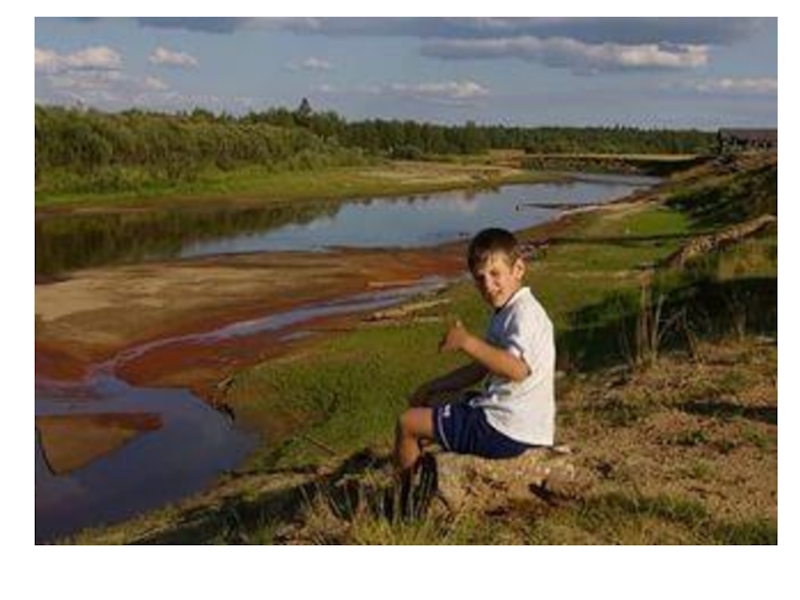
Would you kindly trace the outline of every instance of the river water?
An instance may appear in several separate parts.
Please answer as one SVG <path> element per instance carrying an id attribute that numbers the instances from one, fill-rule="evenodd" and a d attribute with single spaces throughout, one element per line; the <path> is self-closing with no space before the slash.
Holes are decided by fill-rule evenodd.
<path id="1" fill-rule="evenodd" d="M 553 218 L 559 209 L 529 206 L 536 203 L 580 205 L 611 201 L 658 182 L 653 178 L 594 176 L 570 183 L 505 186 L 495 191 L 441 193 L 401 199 L 385 198 L 321 205 L 291 213 L 265 209 L 248 209 L 244 212 L 195 211 L 179 214 L 131 214 L 82 217 L 59 217 L 37 220 L 36 251 L 36 274 L 59 272 L 84 266 L 233 253 L 290 250 L 323 250 L 336 246 L 363 247 L 412 247 L 429 246 L 466 238 L 488 225 L 519 230 Z M 297 324 L 320 316 L 353 313 L 387 307 L 417 293 L 443 284 L 433 279 L 402 290 L 383 291 L 307 306 L 183 338 L 159 340 L 130 350 L 97 367 L 79 391 L 37 378 L 35 408 L 36 416 L 144 412 L 160 415 L 160 428 L 147 431 L 117 449 L 68 474 L 54 474 L 36 437 L 36 538 L 37 544 L 89 527 L 113 522 L 198 492 L 220 474 L 238 466 L 257 443 L 256 437 L 237 428 L 227 416 L 218 412 L 186 390 L 133 387 L 115 375 L 116 367 L 126 360 L 172 343 L 207 343 L 266 330 L 277 331 L 292 326 L 292 336 L 298 335 Z"/>
<path id="2" fill-rule="evenodd" d="M 76 470 L 65 474 L 54 473 L 37 434 L 36 442 L 36 543 L 44 542 L 88 527 L 117 521 L 199 491 L 221 473 L 234 469 L 257 444 L 256 437 L 237 428 L 229 416 L 212 408 L 185 389 L 133 387 L 115 375 L 119 366 L 148 352 L 174 344 L 213 344 L 218 341 L 265 332 L 287 331 L 286 340 L 308 334 L 295 326 L 311 319 L 383 309 L 418 294 L 441 288 L 445 283 L 438 278 L 430 278 L 411 286 L 371 292 L 340 299 L 301 306 L 293 310 L 230 324 L 213 330 L 151 342 L 127 349 L 103 364 L 97 365 L 91 375 L 79 386 L 66 387 L 54 382 L 37 379 L 35 409 L 36 416 L 153 413 L 159 416 L 162 425 L 157 430 L 144 432 L 132 441 Z"/>
<path id="3" fill-rule="evenodd" d="M 553 218 L 559 209 L 530 206 L 537 203 L 579 205 L 603 202 L 626 195 L 636 189 L 653 185 L 658 179 L 650 177 L 585 175 L 572 182 L 509 185 L 493 190 L 447 192 L 403 198 L 376 198 L 338 202 L 312 201 L 232 209 L 204 205 L 198 209 L 131 210 L 102 214 L 84 214 L 36 217 L 36 274 L 53 274 L 85 267 L 233 253 L 292 250 L 321 251 L 334 246 L 361 247 L 424 247 L 467 238 L 488 225 L 519 230 Z"/>

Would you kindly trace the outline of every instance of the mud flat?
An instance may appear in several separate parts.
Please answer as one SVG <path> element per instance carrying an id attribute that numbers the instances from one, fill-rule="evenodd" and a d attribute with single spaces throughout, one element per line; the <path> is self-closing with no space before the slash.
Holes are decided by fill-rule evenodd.
<path id="1" fill-rule="evenodd" d="M 273 313 L 287 311 L 299 306 L 377 289 L 404 285 L 431 276 L 455 276 L 463 272 L 463 248 L 457 244 L 430 251 L 392 250 L 344 250 L 325 253 L 303 252 L 229 256 L 80 271 L 63 280 L 36 286 L 36 345 L 37 375 L 60 380 L 75 380 L 86 374 L 92 364 L 105 360 L 129 347 L 165 337 L 175 337 Z M 269 347 L 246 349 L 246 342 L 238 354 L 229 356 L 225 370 L 258 360 Z M 158 372 L 171 373 L 171 383 L 176 384 L 181 378 L 167 356 L 159 356 Z M 195 372 L 182 382 L 190 386 L 205 378 Z M 137 383 L 154 384 L 160 382 L 143 375 L 135 378 Z M 176 361 L 180 352 L 174 351 L 173 357 Z"/>

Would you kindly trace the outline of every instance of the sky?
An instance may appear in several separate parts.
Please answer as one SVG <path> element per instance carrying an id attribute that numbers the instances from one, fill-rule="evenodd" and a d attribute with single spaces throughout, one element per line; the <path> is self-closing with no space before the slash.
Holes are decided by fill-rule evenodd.
<path id="1" fill-rule="evenodd" d="M 170 112 L 199 108 L 239 115 L 280 106 L 293 109 L 306 97 L 315 111 L 333 110 L 349 121 L 374 118 L 415 120 L 451 124 L 475 123 L 533 126 L 629 126 L 652 128 L 778 127 L 778 17 L 631 17 L 618 16 L 593 18 L 565 17 L 275 17 L 35 18 L 35 99 L 38 104 L 94 107 L 108 112 L 136 108 Z"/>

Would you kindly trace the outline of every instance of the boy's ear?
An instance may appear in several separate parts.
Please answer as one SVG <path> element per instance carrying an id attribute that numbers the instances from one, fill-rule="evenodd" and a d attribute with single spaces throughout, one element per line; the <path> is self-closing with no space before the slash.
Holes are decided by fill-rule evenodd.
<path id="1" fill-rule="evenodd" d="M 525 273 L 526 269 L 525 261 L 520 257 L 518 257 L 513 264 L 512 271 L 515 277 L 521 281 Z"/>

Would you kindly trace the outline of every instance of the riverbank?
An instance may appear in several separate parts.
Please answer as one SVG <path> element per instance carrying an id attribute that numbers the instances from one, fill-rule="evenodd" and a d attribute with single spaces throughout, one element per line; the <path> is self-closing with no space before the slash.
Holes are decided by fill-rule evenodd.
<path id="1" fill-rule="evenodd" d="M 93 364 L 100 363 L 128 349 L 156 340 L 181 337 L 263 315 L 267 305 L 272 313 L 287 312 L 305 305 L 373 290 L 401 286 L 431 276 L 454 277 L 463 271 L 461 244 L 451 244 L 433 252 L 406 250 L 351 250 L 233 255 L 79 271 L 62 280 L 36 286 L 36 365 L 38 377 L 66 382 L 79 382 Z M 247 342 L 205 375 L 194 366 L 181 369 L 178 362 L 196 366 L 195 360 L 182 360 L 192 343 L 175 346 L 171 360 L 162 356 L 126 363 L 124 373 L 134 381 L 153 385 L 184 385 L 202 391 L 209 383 L 224 378 L 226 372 L 255 361 L 273 345 L 260 338 L 247 353 Z"/>
<path id="2" fill-rule="evenodd" d="M 186 524 L 186 510 L 208 518 L 214 532 L 214 514 L 235 506 L 248 514 L 257 511 L 261 522 L 256 538 L 249 520 L 243 518 L 242 534 L 271 543 L 323 539 L 344 542 L 356 540 L 319 531 L 309 538 L 309 531 L 275 534 L 287 520 L 297 519 L 306 508 L 291 499 L 303 483 L 314 483 L 321 473 L 343 468 L 349 457 L 367 447 L 384 457 L 390 446 L 394 418 L 414 383 L 453 364 L 457 357 L 436 355 L 435 347 L 443 322 L 457 314 L 471 328 L 479 329 L 486 316 L 466 283 L 395 312 L 381 311 L 345 322 L 321 324 L 315 339 L 302 339 L 281 357 L 261 357 L 247 369 L 241 363 L 217 390 L 217 399 L 230 407 L 237 419 L 254 424 L 284 423 L 283 431 L 270 431 L 269 443 L 257 449 L 246 465 L 207 493 L 109 530 L 85 534 L 80 540 L 97 541 L 169 540 L 202 541 Z M 630 395 L 615 399 L 602 395 L 603 388 L 626 372 L 596 361 L 601 357 L 623 365 L 635 363 L 634 355 L 621 353 L 620 332 L 626 327 L 613 308 L 630 306 L 625 298 L 637 297 L 642 279 L 649 267 L 679 249 L 692 235 L 692 223 L 687 214 L 663 203 L 675 190 L 662 190 L 604 209 L 580 213 L 520 234 L 533 251 L 527 278 L 552 313 L 559 332 L 559 366 L 566 378 L 560 379 L 563 394 L 575 393 L 561 414 L 560 431 L 579 447 L 593 436 L 608 436 L 604 419 L 620 419 L 625 426 L 636 424 L 635 443 L 653 424 L 648 417 L 661 413 L 660 405 L 689 402 L 692 391 L 716 378 L 698 378 L 683 396 L 663 400 L 651 414 L 638 398 L 655 383 L 620 384 Z M 742 370 L 731 385 L 756 385 L 761 391 L 753 397 L 752 406 L 727 402 L 743 414 L 766 415 L 756 430 L 736 424 L 745 450 L 764 446 L 754 467 L 776 474 L 769 461 L 778 457 L 771 441 L 778 434 L 769 417 L 773 399 L 763 376 L 771 372 L 778 348 L 759 371 Z M 709 433 L 691 434 L 706 422 L 700 409 L 694 413 L 698 422 L 682 423 L 673 437 L 659 437 L 669 448 L 686 438 L 701 451 L 699 460 L 720 441 Z M 462 268 L 462 245 L 418 253 L 418 265 L 448 257 L 456 271 Z M 377 264 L 388 258 L 405 267 L 414 254 L 368 253 Z M 77 343 L 80 323 L 91 317 L 96 308 L 50 332 L 74 330 Z M 479 527 L 470 532 L 450 529 L 451 534 L 467 535 L 469 541 L 490 540 L 488 531 Z M 597 373 L 595 393 L 579 385 L 591 371 Z M 410 271 L 372 283 L 377 287 L 399 283 Z M 683 185 L 697 185 L 712 174 L 708 172 L 684 180 Z M 772 247 L 769 238 L 755 244 L 755 255 Z M 597 456 L 583 454 L 584 465 L 594 470 Z M 737 372 L 749 349 L 733 357 Z M 770 502 L 768 498 L 745 517 L 751 519 Z M 758 483 L 770 494 L 774 483 L 768 478 Z M 547 541 L 548 537 L 526 538 L 527 533 L 516 541 Z M 582 401 L 599 393 L 597 407 Z M 287 503 L 284 512 L 266 498 Z M 718 350 L 705 349 L 705 357 L 718 356 Z M 371 543 L 391 543 L 391 536 L 381 541 L 373 537 Z M 142 537 L 143 528 L 160 533 Z M 124 291 L 123 296 L 134 296 L 135 287 Z M 619 455 L 611 463 L 612 470 L 619 467 Z M 187 280 L 202 280 L 197 271 Z M 730 473 L 735 474 L 735 461 L 731 460 Z M 433 543 L 433 538 L 422 538 L 421 543 Z M 670 470 L 681 465 L 670 461 Z M 353 533 L 353 522 L 344 525 Z M 578 415 L 581 428 L 574 428 Z"/>
<path id="3" fill-rule="evenodd" d="M 197 207 L 198 203 L 209 206 L 220 205 L 240 207 L 306 200 L 336 200 L 382 196 L 395 196 L 460 189 L 474 189 L 491 188 L 510 183 L 533 183 L 565 180 L 565 175 L 543 171 L 533 171 L 522 168 L 518 157 L 511 162 L 506 153 L 451 161 L 381 161 L 364 166 L 324 168 L 302 171 L 272 171 L 266 168 L 250 167 L 227 171 L 208 171 L 193 182 L 180 183 L 173 186 L 114 193 L 54 194 L 36 193 L 37 215 L 103 211 L 174 207 Z"/>
<path id="4" fill-rule="evenodd" d="M 187 466 L 207 442 L 183 437 L 179 413 L 155 430 L 147 430 L 130 437 L 124 430 L 103 432 L 104 420 L 83 427 L 81 421 L 60 419 L 57 431 L 42 416 L 52 412 L 69 414 L 79 409 L 89 414 L 134 409 L 144 400 L 158 412 L 176 404 L 191 410 L 214 440 L 229 439 L 234 450 L 246 443 L 234 434 L 255 431 L 264 439 L 278 441 L 298 428 L 297 422 L 273 412 L 253 411 L 230 406 L 222 396 L 235 373 L 253 364 L 313 346 L 315 338 L 354 327 L 365 311 L 390 306 L 415 290 L 434 289 L 451 278 L 445 254 L 458 245 L 451 262 L 463 273 L 463 243 L 481 222 L 497 222 L 516 229 L 556 214 L 552 211 L 514 209 L 521 198 L 569 198 L 591 203 L 617 198 L 637 186 L 652 185 L 651 180 L 622 183 L 612 179 L 590 184 L 506 186 L 500 190 L 452 193 L 396 201 L 350 202 L 309 222 L 304 219 L 284 229 L 297 233 L 302 251 L 219 255 L 232 250 L 225 235 L 237 234 L 250 245 L 264 226 L 259 211 L 217 211 L 202 215 L 211 228 L 199 227 L 200 236 L 221 239 L 206 257 L 159 260 L 150 253 L 159 246 L 167 248 L 166 256 L 174 256 L 186 232 L 193 253 L 198 249 L 193 212 L 177 211 L 151 230 L 152 218 L 139 215 L 48 218 L 48 230 L 37 228 L 36 410 L 42 460 L 37 460 L 37 541 L 92 524 L 90 503 L 101 504 L 125 483 L 114 465 L 130 465 L 134 459 L 143 466 L 138 504 L 107 512 L 107 518 L 121 519 L 158 504 L 154 498 L 178 499 L 201 489 L 182 486 L 154 489 L 151 483 L 173 467 L 158 469 L 142 462 L 140 448 L 170 447 L 169 457 L 184 457 Z M 241 463 L 242 456 L 217 450 L 212 463 L 195 462 L 189 467 L 198 486 Z M 51 467 L 76 451 L 70 448 L 70 426 L 77 437 L 95 439 L 76 449 L 82 466 L 64 477 Z M 335 244 L 421 246 L 431 250 L 336 250 Z M 83 492 L 61 508 L 57 519 L 52 511 L 64 501 L 57 491 L 80 481 Z M 38 273 L 47 256 L 60 249 L 63 253 L 55 272 Z M 72 268 L 88 258 L 114 267 Z M 114 253 L 123 249 L 122 265 L 105 255 L 106 242 Z M 266 231 L 285 242 L 286 235 L 270 221 Z M 458 240 L 446 246 L 430 246 L 436 240 Z M 404 232 L 417 236 L 408 240 L 395 237 Z M 130 241 L 133 252 L 128 256 L 124 250 Z M 232 225 L 244 223 L 244 233 Z"/>

